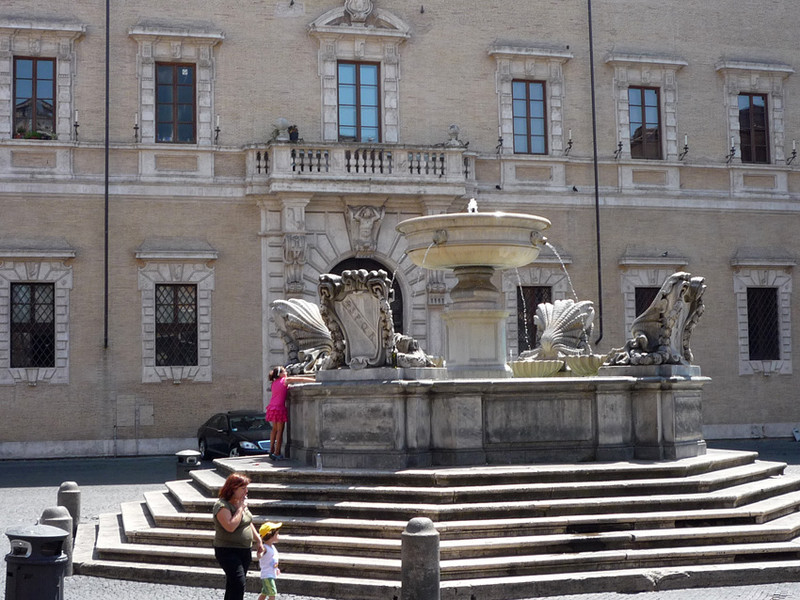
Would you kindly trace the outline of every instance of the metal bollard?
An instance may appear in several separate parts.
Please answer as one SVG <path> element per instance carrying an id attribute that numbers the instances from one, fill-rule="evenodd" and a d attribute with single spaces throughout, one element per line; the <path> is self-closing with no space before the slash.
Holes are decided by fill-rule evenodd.
<path id="1" fill-rule="evenodd" d="M 67 557 L 65 569 L 65 575 L 70 577 L 73 573 L 73 539 L 72 535 L 73 525 L 73 519 L 66 507 L 62 506 L 48 507 L 44 510 L 39 520 L 40 524 L 56 527 L 68 533 L 62 546 L 62 550 Z"/>
<path id="2" fill-rule="evenodd" d="M 72 481 L 66 481 L 60 485 L 57 496 L 57 505 L 65 507 L 68 511 L 72 518 L 72 529 L 71 534 L 73 538 L 77 535 L 77 530 L 80 520 L 81 492 L 76 482 Z"/>
<path id="3" fill-rule="evenodd" d="M 417 517 L 410 520 L 402 534 L 401 553 L 401 600 L 440 600 L 440 568 L 439 535 L 430 519 L 423 517 Z"/>

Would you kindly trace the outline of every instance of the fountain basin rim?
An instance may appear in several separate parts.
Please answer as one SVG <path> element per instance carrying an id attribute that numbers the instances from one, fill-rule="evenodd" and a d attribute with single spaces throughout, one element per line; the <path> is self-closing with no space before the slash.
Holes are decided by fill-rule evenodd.
<path id="1" fill-rule="evenodd" d="M 479 213 L 448 213 L 411 218 L 400 222 L 395 228 L 406 238 L 407 246 L 406 253 L 415 265 L 433 269 L 455 269 L 468 266 L 481 266 L 503 269 L 524 266 L 537 258 L 540 250 L 540 244 L 544 239 L 540 232 L 551 225 L 549 220 L 540 216 L 516 213 L 498 212 Z"/>
<path id="2" fill-rule="evenodd" d="M 485 221 L 493 218 L 496 225 L 498 220 L 504 221 L 509 220 L 508 226 L 521 226 L 521 221 L 530 224 L 540 224 L 532 229 L 543 230 L 551 225 L 550 220 L 541 216 L 522 213 L 512 213 L 500 211 L 493 212 L 459 213 L 444 213 L 432 215 L 427 215 L 406 219 L 397 224 L 396 229 L 402 233 L 411 233 L 403 230 L 413 226 L 415 230 L 427 229 L 424 225 L 430 225 L 430 229 L 439 229 L 443 223 L 450 221 L 452 227 L 474 227 L 479 225 L 475 221 Z M 498 223 L 505 226 L 505 223 Z"/>

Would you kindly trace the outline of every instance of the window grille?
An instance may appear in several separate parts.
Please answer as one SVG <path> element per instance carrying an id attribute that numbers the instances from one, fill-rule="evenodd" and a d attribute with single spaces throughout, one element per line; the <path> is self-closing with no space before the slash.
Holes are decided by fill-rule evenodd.
<path id="1" fill-rule="evenodd" d="M 156 304 L 156 366 L 190 366 L 197 365 L 198 357 L 197 304 L 197 286 L 184 284 L 159 284 L 155 286 Z"/>
<path id="2" fill-rule="evenodd" d="M 634 291 L 635 297 L 635 315 L 638 316 L 645 312 L 656 298 L 660 288 L 658 287 L 636 287 Z"/>
<path id="3" fill-rule="evenodd" d="M 748 334 L 749 354 L 749 360 L 780 360 L 778 306 L 777 287 L 747 287 L 747 294 Z"/>
<path id="4" fill-rule="evenodd" d="M 44 368 L 55 366 L 55 286 L 51 283 L 11 283 L 11 345 L 10 367 L 15 368 L 29 368 L 33 367 Z"/>

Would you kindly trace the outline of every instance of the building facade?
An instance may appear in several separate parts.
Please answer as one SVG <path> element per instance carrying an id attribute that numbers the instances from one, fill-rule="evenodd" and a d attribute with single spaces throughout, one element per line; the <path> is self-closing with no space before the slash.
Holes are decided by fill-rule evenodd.
<path id="1" fill-rule="evenodd" d="M 480 209 L 539 214 L 551 220 L 548 248 L 534 264 L 498 275 L 509 311 L 507 344 L 514 355 L 532 345 L 532 316 L 537 302 L 572 297 L 593 300 L 599 313 L 594 333 L 598 353 L 623 346 L 633 319 L 669 274 L 680 269 L 707 278 L 706 311 L 691 340 L 695 361 L 713 381 L 704 392 L 705 435 L 710 438 L 791 436 L 800 423 L 792 355 L 800 337 L 798 307 L 791 297 L 800 221 L 800 161 L 795 160 L 800 124 L 799 13 L 789 1 L 761 3 L 608 0 L 588 2 L 349 0 L 198 1 L 178 3 L 71 0 L 56 7 L 45 0 L 11 0 L 0 9 L 0 400 L 0 457 L 168 453 L 191 445 L 197 426 L 216 410 L 262 407 L 268 368 L 285 361 L 285 348 L 270 319 L 269 304 L 280 297 L 317 301 L 318 275 L 354 267 L 383 268 L 394 277 L 395 327 L 419 340 L 429 354 L 442 354 L 442 312 L 453 282 L 449 274 L 418 269 L 407 258 L 395 224 L 413 216 L 463 210 L 474 196 Z"/>

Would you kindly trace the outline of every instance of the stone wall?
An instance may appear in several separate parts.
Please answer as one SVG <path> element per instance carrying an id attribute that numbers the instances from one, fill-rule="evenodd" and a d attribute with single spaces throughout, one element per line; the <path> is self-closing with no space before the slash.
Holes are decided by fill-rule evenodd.
<path id="1" fill-rule="evenodd" d="M 6 416 L 0 424 L 0 456 L 30 456 L 30 443 L 46 438 L 67 454 L 164 451 L 164 438 L 177 447 L 191 442 L 197 426 L 216 410 L 264 406 L 266 370 L 283 361 L 284 349 L 269 318 L 269 302 L 282 296 L 316 300 L 317 275 L 357 255 L 377 260 L 396 276 L 404 297 L 404 327 L 431 355 L 442 352 L 442 310 L 453 282 L 449 274 L 426 273 L 409 264 L 394 225 L 405 218 L 463 208 L 475 196 L 480 209 L 540 214 L 553 221 L 547 237 L 560 250 L 579 298 L 598 301 L 591 105 L 585 4 L 512 0 L 496 3 L 470 0 L 421 6 L 420 2 L 375 0 L 378 28 L 350 26 L 336 48 L 325 44 L 343 4 L 340 0 L 315 0 L 242 3 L 229 0 L 176 3 L 166 16 L 159 2 L 111 3 L 111 85 L 109 137 L 107 348 L 105 343 L 104 14 L 97 2 L 73 0 L 66 11 L 42 0 L 12 0 L 0 9 L 0 263 L 50 260 L 41 250 L 24 256 L 18 239 L 64 239 L 75 256 L 56 257 L 72 277 L 64 342 L 68 347 L 68 381 L 27 381 L 7 367 L 9 338 L 0 332 L 0 403 Z M 797 29 L 800 16 L 791 3 L 760 5 L 713 0 L 686 9 L 680 0 L 612 2 L 593 6 L 603 321 L 603 338 L 596 352 L 622 346 L 628 334 L 630 289 L 664 272 L 683 269 L 707 278 L 706 314 L 692 337 L 695 361 L 714 382 L 705 389 L 703 419 L 709 437 L 789 436 L 800 423 L 792 364 L 800 320 L 790 290 L 798 248 L 795 223 L 800 195 L 800 162 L 787 163 L 800 128 Z M 214 251 L 166 260 L 172 265 L 201 264 L 215 275 L 207 304 L 210 378 L 200 381 L 188 372 L 146 383 L 143 302 L 138 273 L 154 260 L 136 251 L 153 239 L 179 240 Z M 376 150 L 392 153 L 396 168 L 391 174 L 347 171 L 339 157 L 357 148 L 331 141 L 330 57 L 380 60 L 385 75 L 384 132 L 392 132 Z M 198 144 L 156 144 L 152 132 L 152 83 L 144 66 L 154 60 L 186 61 L 198 65 Z M 57 141 L 12 139 L 13 56 L 56 56 L 59 76 Z M 539 77 L 548 83 L 548 156 L 513 154 L 507 92 L 513 77 Z M 633 83 L 663 87 L 664 161 L 631 160 L 625 135 L 624 89 Z M 780 285 L 781 360 L 747 361 L 747 314 L 735 285 Z M 770 164 L 742 164 L 739 154 L 727 163 L 731 134 L 740 143 L 730 100 L 740 91 L 769 94 Z M 544 254 L 536 264 L 497 277 L 508 299 L 510 346 L 516 352 L 516 285 L 553 285 L 555 298 L 573 295 L 554 256 Z M 362 236 L 353 225 L 351 209 L 366 206 L 384 211 L 376 227 Z M 300 170 L 290 152 L 302 148 L 331 159 L 330 170 Z M 299 126 L 300 143 L 269 143 L 279 117 Z M 425 173 L 425 157 L 443 152 L 448 166 L 443 175 Z M 459 124 L 459 145 L 445 146 L 452 123 Z M 7 303 L 8 278 L 0 286 L 0 303 Z M 81 113 L 77 139 L 72 123 L 75 110 Z M 690 152 L 678 159 L 686 135 Z"/>

